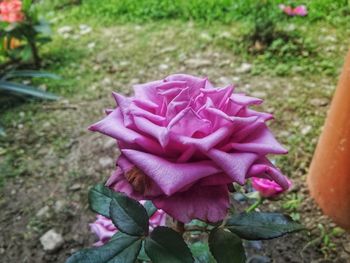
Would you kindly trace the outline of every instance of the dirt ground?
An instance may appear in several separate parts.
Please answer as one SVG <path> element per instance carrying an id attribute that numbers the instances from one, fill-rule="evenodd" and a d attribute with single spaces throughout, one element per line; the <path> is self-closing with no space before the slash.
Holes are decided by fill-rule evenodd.
<path id="1" fill-rule="evenodd" d="M 302 200 L 296 211 L 300 216 L 300 220 L 309 230 L 271 241 L 247 243 L 246 245 L 250 254 L 264 255 L 276 262 L 303 262 L 324 263 L 328 262 L 343 263 L 350 262 L 350 235 L 344 233 L 330 240 L 337 246 L 333 249 L 322 249 L 324 244 L 320 238 L 321 234 L 317 226 L 322 223 L 329 231 L 336 226 L 321 213 L 309 196 L 305 183 L 306 174 L 323 120 L 336 82 L 331 78 L 317 80 L 312 76 L 305 78 L 296 76 L 287 78 L 263 76 L 253 76 L 245 72 L 236 72 L 233 68 L 240 65 L 231 52 L 211 46 L 198 50 L 189 49 L 185 54 L 180 56 L 169 54 L 175 52 L 171 42 L 171 36 L 167 36 L 161 47 L 152 48 L 152 41 L 148 44 L 150 49 L 142 69 L 137 59 L 133 60 L 131 50 L 121 47 L 124 58 L 133 66 L 127 74 L 112 71 L 105 77 L 98 79 L 85 89 L 94 91 L 94 95 L 87 98 L 78 95 L 49 104 L 23 105 L 17 108 L 12 115 L 13 119 L 7 131 L 10 136 L 2 146 L 7 152 L 0 154 L 0 162 L 6 163 L 17 172 L 17 177 L 7 178 L 0 194 L 0 262 L 19 263 L 63 262 L 71 253 L 82 248 L 91 246 L 95 237 L 89 232 L 88 223 L 94 220 L 94 214 L 88 210 L 87 195 L 89 187 L 107 179 L 113 168 L 118 152 L 112 140 L 87 131 L 87 127 L 103 115 L 103 109 L 114 106 L 110 93 L 113 89 L 130 95 L 132 83 L 150 81 L 178 71 L 201 75 L 206 75 L 217 84 L 237 83 L 237 91 L 242 91 L 267 100 L 261 109 L 275 113 L 276 119 L 271 126 L 277 136 L 290 150 L 290 155 L 277 160 L 286 174 L 291 177 L 295 185 L 292 191 L 298 195 Z M 64 246 L 57 251 L 47 254 L 43 249 L 39 239 L 48 229 L 54 229 L 64 237 Z M 96 71 L 116 66 L 113 58 L 114 50 L 110 49 L 103 53 L 85 57 L 85 62 L 100 63 Z M 267 204 L 261 209 L 284 211 L 281 207 L 287 200 L 283 199 L 273 204 Z M 131 41 L 126 33 L 120 32 L 119 44 Z M 105 31 L 100 34 L 108 39 L 109 33 Z M 236 61 L 234 66 L 230 65 L 231 61 Z M 173 55 L 177 59 L 170 59 Z"/>

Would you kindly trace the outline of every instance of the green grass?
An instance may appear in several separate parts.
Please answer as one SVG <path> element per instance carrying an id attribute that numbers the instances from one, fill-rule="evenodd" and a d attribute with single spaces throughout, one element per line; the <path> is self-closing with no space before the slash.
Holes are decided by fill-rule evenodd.
<path id="1" fill-rule="evenodd" d="M 73 8 L 72 12 L 75 17 L 94 19 L 99 18 L 101 22 L 112 24 L 116 22 L 140 22 L 169 19 L 192 20 L 204 22 L 218 22 L 229 23 L 233 21 L 241 19 L 246 20 L 251 14 L 254 7 L 258 1 L 256 0 L 136 0 L 111 0 L 105 1 L 85 0 L 81 5 Z M 306 4 L 309 9 L 309 20 L 313 20 L 327 19 L 335 22 L 339 21 L 339 16 L 347 15 L 349 10 L 349 5 L 347 0 L 341 0 L 337 1 L 329 0 L 288 1 L 274 0 L 263 0 L 271 2 L 276 6 L 281 3 L 288 4 L 288 2 L 295 4 Z M 60 1 L 54 1 L 46 6 L 50 8 L 66 6 Z"/>

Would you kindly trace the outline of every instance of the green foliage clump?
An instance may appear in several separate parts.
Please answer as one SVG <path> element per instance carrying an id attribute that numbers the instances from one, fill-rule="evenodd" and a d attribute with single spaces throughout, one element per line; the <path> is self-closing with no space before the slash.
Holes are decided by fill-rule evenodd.
<path id="1" fill-rule="evenodd" d="M 38 49 L 41 45 L 45 44 L 51 40 L 51 30 L 49 24 L 44 20 L 40 18 L 35 5 L 33 5 L 31 0 L 23 1 L 21 13 L 23 13 L 24 19 L 14 23 L 5 21 L 1 21 L 0 26 L 0 62 L 7 62 L 7 60 L 17 63 L 21 63 L 21 62 L 33 64 L 36 68 L 40 68 L 41 60 Z"/>

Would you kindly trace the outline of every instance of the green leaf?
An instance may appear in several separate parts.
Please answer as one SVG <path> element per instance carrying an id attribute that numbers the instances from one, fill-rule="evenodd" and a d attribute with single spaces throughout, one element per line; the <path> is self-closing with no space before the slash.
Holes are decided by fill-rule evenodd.
<path id="1" fill-rule="evenodd" d="M 149 218 L 145 209 L 139 202 L 124 195 L 120 194 L 113 197 L 110 203 L 110 217 L 114 225 L 121 231 L 127 234 L 134 236 L 143 236 L 148 235 L 149 227 Z"/>
<path id="2" fill-rule="evenodd" d="M 110 215 L 109 211 L 110 207 L 110 203 L 113 197 L 115 197 L 119 195 L 119 193 L 113 191 L 107 187 L 102 184 L 99 184 L 90 189 L 88 196 L 90 208 L 93 211 L 106 217 L 110 218 Z"/>
<path id="3" fill-rule="evenodd" d="M 145 202 L 144 205 L 143 205 L 146 210 L 149 217 L 151 217 L 157 210 L 157 209 L 152 202 L 148 200 L 148 201 Z"/>
<path id="4" fill-rule="evenodd" d="M 23 49 L 18 49 L 19 54 L 21 58 L 23 61 L 27 61 L 31 59 L 32 59 L 33 55 L 32 50 L 28 44 L 26 47 L 25 45 Z M 17 52 L 17 49 L 16 49 L 14 50 L 13 51 L 13 52 Z"/>
<path id="5" fill-rule="evenodd" d="M 31 6 L 32 2 L 32 0 L 23 0 L 22 3 L 22 8 L 24 12 L 28 12 Z"/>
<path id="6" fill-rule="evenodd" d="M 49 23 L 45 20 L 40 20 L 39 24 L 35 25 L 34 28 L 36 32 L 44 35 L 48 36 L 52 35 L 52 31 Z"/>
<path id="7" fill-rule="evenodd" d="M 3 127 L 1 125 L 0 127 L 0 136 L 6 136 L 6 133 Z"/>
<path id="8" fill-rule="evenodd" d="M 209 250 L 209 247 L 207 243 L 200 242 L 196 242 L 189 245 L 190 249 L 195 259 L 195 263 L 216 263 L 216 262 Z"/>
<path id="9" fill-rule="evenodd" d="M 145 243 L 145 250 L 148 256 L 149 256 L 153 263 L 165 263 L 163 262 L 172 263 L 193 263 L 194 261 L 193 257 L 188 247 L 180 234 L 171 228 L 165 227 L 159 226 L 161 227 L 156 227 L 150 235 L 150 237 L 147 237 Z"/>
<path id="10" fill-rule="evenodd" d="M 42 91 L 32 86 L 6 81 L 0 81 L 0 92 L 2 92 L 19 96 L 27 96 L 39 99 L 48 100 L 55 100 L 59 99 L 59 97 L 53 94 L 48 92 Z"/>
<path id="11" fill-rule="evenodd" d="M 108 243 L 100 247 L 94 248 L 84 249 L 77 252 L 70 257 L 65 263 L 128 263 L 134 263 L 141 248 L 142 241 L 137 237 L 132 237 L 124 234 L 118 231 Z"/>
<path id="12" fill-rule="evenodd" d="M 212 254 L 218 263 L 244 263 L 246 259 L 245 252 L 243 246 L 242 241 L 236 234 L 232 233 L 227 229 L 220 228 L 216 228 L 210 232 L 209 239 L 209 244 L 210 250 Z"/>
<path id="13" fill-rule="evenodd" d="M 142 246 L 138 256 L 138 260 L 143 261 L 141 262 L 146 261 L 151 261 L 149 257 L 147 255 L 145 251 L 145 242 L 142 242 Z"/>
<path id="14" fill-rule="evenodd" d="M 233 215 L 227 222 L 226 227 L 232 232 L 244 239 L 251 240 L 263 240 L 270 239 L 282 236 L 288 233 L 299 231 L 304 229 L 303 226 L 293 221 L 291 217 L 278 213 L 267 213 L 251 212 L 249 213 L 244 213 Z"/>
<path id="15" fill-rule="evenodd" d="M 31 70 L 18 70 L 14 71 L 11 71 L 5 74 L 2 78 L 4 80 L 6 80 L 14 78 L 21 78 L 25 77 L 36 78 L 43 78 L 60 79 L 60 77 L 58 75 L 47 72 Z"/>

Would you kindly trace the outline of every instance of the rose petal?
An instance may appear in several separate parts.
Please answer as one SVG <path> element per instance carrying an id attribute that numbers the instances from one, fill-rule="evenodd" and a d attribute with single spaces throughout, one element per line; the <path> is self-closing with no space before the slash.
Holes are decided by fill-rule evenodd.
<path id="1" fill-rule="evenodd" d="M 162 80 L 157 80 L 155 81 L 149 82 L 147 83 L 134 85 L 133 87 L 135 95 L 136 98 L 145 100 L 149 100 L 158 105 L 161 105 L 162 101 L 162 99 L 157 93 L 157 87 L 163 83 L 165 82 Z"/>
<path id="2" fill-rule="evenodd" d="M 274 181 L 280 185 L 285 191 L 289 188 L 289 184 L 287 178 L 283 175 L 279 169 L 278 169 L 270 162 L 265 158 L 260 160 L 255 164 L 252 165 L 248 172 L 248 174 L 247 178 L 252 177 L 257 177 L 269 179 Z"/>
<path id="3" fill-rule="evenodd" d="M 170 129 L 172 133 L 173 133 L 186 136 L 191 137 L 197 132 L 204 132 L 208 130 L 210 126 L 210 121 L 203 119 L 190 108 L 186 108 L 177 114 L 171 121 L 168 125 L 168 129 Z M 188 124 L 191 123 L 191 125 Z"/>
<path id="4" fill-rule="evenodd" d="M 207 136 L 202 138 L 194 138 L 180 135 L 176 135 L 172 137 L 179 142 L 186 145 L 193 145 L 204 152 L 208 151 L 216 145 L 226 138 L 231 134 L 232 128 L 230 127 L 221 127 L 214 132 Z"/>
<path id="5" fill-rule="evenodd" d="M 268 154 L 285 154 L 289 152 L 282 147 L 274 137 L 266 125 L 262 123 L 260 129 L 254 129 L 251 133 L 246 136 L 243 141 L 229 143 L 229 146 L 223 148 L 227 151 L 232 149 L 244 152 L 252 152 L 265 155 Z"/>
<path id="6" fill-rule="evenodd" d="M 97 131 L 101 133 L 116 139 L 122 142 L 132 144 L 136 144 L 147 150 L 151 150 L 152 152 L 161 154 L 163 151 L 159 144 L 158 144 L 153 140 L 132 130 L 125 127 L 123 121 L 121 110 L 117 108 L 103 119 L 89 127 L 89 130 L 93 131 Z"/>
<path id="7" fill-rule="evenodd" d="M 221 185 L 219 186 L 205 186 L 199 187 L 193 186 L 188 191 L 174 194 L 174 195 L 167 197 L 160 197 L 153 200 L 156 207 L 163 210 L 168 214 L 177 220 L 186 223 L 190 222 L 193 219 L 197 219 L 209 222 L 217 222 L 221 220 L 226 216 L 229 205 L 229 195 L 226 185 Z"/>
<path id="8" fill-rule="evenodd" d="M 245 183 L 245 179 L 247 172 L 250 168 L 253 163 L 258 159 L 258 155 L 253 153 L 238 152 L 236 153 L 228 153 L 215 149 L 211 149 L 207 154 L 217 165 L 217 166 L 222 168 L 225 173 L 234 181 L 242 185 Z"/>
<path id="9" fill-rule="evenodd" d="M 171 75 L 164 79 L 167 81 L 183 81 L 187 83 L 187 87 L 190 87 L 190 93 L 194 96 L 199 93 L 199 90 L 206 87 L 206 83 L 208 82 L 207 78 L 200 78 L 189 75 L 183 74 L 173 74 L 175 75 Z"/>
<path id="10" fill-rule="evenodd" d="M 219 172 L 221 171 L 210 161 L 204 161 L 189 163 L 173 163 L 168 161 L 161 157 L 146 153 L 134 150 L 122 150 L 122 153 L 134 164 L 153 180 L 162 190 L 167 195 L 171 195 L 184 189 L 185 187 L 190 185 L 200 179 Z"/>
<path id="11" fill-rule="evenodd" d="M 158 140 L 158 141 L 163 148 L 168 144 L 169 140 L 169 132 L 167 128 L 159 126 L 153 123 L 145 118 L 141 117 L 136 117 L 136 115 L 134 118 L 134 122 L 137 128 L 141 131 L 147 134 L 151 135 Z"/>
<path id="12" fill-rule="evenodd" d="M 247 106 L 254 105 L 258 105 L 262 103 L 264 101 L 261 99 L 247 96 L 243 94 L 233 94 L 230 98 L 233 102 L 242 105 Z"/>

